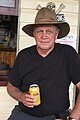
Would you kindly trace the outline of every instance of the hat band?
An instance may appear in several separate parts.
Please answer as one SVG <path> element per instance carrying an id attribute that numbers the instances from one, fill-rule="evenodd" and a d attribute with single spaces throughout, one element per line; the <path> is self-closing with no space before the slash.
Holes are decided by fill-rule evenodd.
<path id="1" fill-rule="evenodd" d="M 47 23 L 52 22 L 58 22 L 53 19 L 40 19 L 38 20 L 34 22 L 37 23 L 46 23 L 49 22 Z"/>

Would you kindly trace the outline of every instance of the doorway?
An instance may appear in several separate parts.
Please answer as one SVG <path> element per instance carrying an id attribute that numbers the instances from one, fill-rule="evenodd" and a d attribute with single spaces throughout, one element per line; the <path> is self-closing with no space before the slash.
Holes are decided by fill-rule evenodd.
<path id="1" fill-rule="evenodd" d="M 17 36 L 18 20 L 18 14 L 19 0 L 15 0 L 17 1 L 13 0 L 13 1 L 9 3 L 9 1 L 7 0 L 5 0 L 5 3 L 1 2 L 4 4 L 0 4 L 1 5 L 0 8 L 0 86 L 6 86 L 8 81 L 8 76 L 11 71 L 15 60 L 17 49 Z"/>

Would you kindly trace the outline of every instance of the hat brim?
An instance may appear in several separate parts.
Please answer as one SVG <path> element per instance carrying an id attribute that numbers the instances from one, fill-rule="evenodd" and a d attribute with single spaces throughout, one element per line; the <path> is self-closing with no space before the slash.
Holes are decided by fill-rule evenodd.
<path id="1" fill-rule="evenodd" d="M 60 29 L 58 37 L 58 39 L 65 37 L 69 32 L 70 31 L 70 27 L 68 23 L 66 22 L 59 22 L 51 23 L 53 22 L 49 23 L 51 22 L 47 23 L 49 22 L 45 23 L 31 24 L 25 25 L 22 29 L 25 33 L 32 37 L 34 37 L 33 33 L 34 29 L 35 26 L 38 25 L 54 25 L 58 26 L 59 30 Z"/>

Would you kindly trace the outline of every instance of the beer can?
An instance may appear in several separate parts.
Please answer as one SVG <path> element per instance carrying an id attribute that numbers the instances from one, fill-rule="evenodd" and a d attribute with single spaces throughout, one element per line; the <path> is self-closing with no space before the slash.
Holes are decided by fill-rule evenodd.
<path id="1" fill-rule="evenodd" d="M 30 84 L 29 91 L 30 95 L 33 96 L 36 101 L 36 106 L 37 106 L 41 103 L 40 96 L 40 89 L 38 85 L 36 84 L 32 84 L 31 86 Z"/>

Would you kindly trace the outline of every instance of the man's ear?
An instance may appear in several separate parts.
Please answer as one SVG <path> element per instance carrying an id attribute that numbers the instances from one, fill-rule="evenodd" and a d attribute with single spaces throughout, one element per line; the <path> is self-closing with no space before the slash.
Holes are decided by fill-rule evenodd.
<path id="1" fill-rule="evenodd" d="M 59 32 L 56 32 L 55 35 L 55 40 L 58 38 Z"/>

